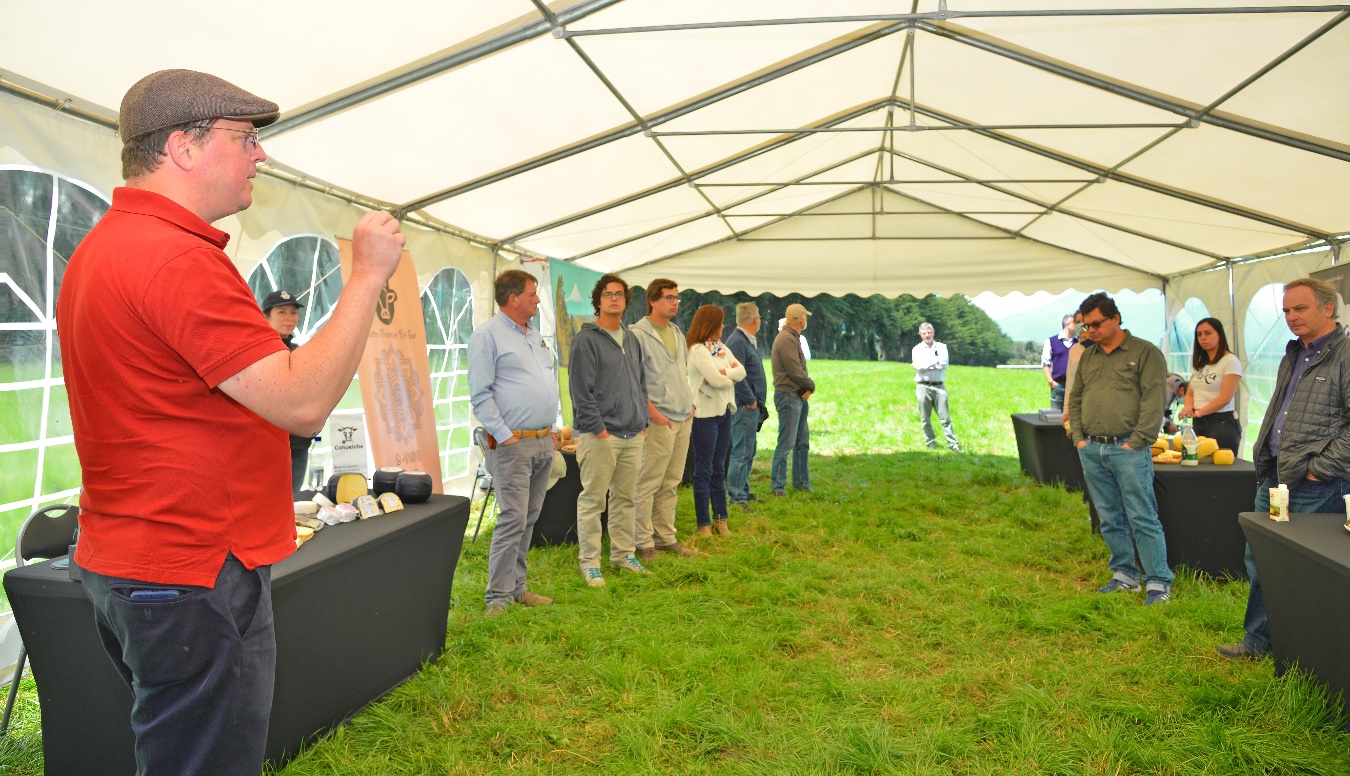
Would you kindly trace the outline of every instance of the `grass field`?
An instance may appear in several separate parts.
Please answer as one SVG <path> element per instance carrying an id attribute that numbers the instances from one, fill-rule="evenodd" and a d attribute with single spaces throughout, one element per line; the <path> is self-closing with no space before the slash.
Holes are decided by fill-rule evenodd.
<path id="1" fill-rule="evenodd" d="M 608 587 L 588 590 L 577 572 L 574 546 L 531 552 L 531 588 L 558 599 L 552 608 L 515 607 L 497 620 L 482 616 L 488 540 L 466 543 L 456 575 L 446 648 L 442 658 L 284 768 L 286 775 L 643 773 L 659 774 L 1350 774 L 1350 739 L 1340 731 L 1341 711 L 1316 685 L 1297 674 L 1275 679 L 1270 662 L 1232 663 L 1218 659 L 1211 647 L 1239 637 L 1247 585 L 1206 580 L 1180 569 L 1171 603 L 1145 609 L 1138 595 L 1098 596 L 1093 589 L 1107 579 L 1106 554 L 1078 494 L 1037 485 L 1020 472 L 1008 414 L 1037 408 L 1047 400 L 1040 373 L 954 367 L 947 378 L 962 455 L 923 450 L 909 369 L 901 365 L 813 361 L 820 388 L 811 405 L 813 494 L 798 493 L 732 516 L 733 536 L 703 542 L 704 558 L 661 558 L 645 578 L 607 573 Z M 37 709 L 27 682 L 13 734 L 0 741 L 0 773 L 29 774 L 41 771 Z M 772 419 L 763 431 L 751 487 L 765 496 L 774 428 Z M 679 530 L 688 537 L 694 520 L 688 490 L 681 491 Z"/>

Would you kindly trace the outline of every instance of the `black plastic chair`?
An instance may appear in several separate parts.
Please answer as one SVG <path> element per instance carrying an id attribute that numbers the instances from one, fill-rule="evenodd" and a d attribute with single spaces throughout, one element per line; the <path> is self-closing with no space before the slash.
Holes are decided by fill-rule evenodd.
<path id="1" fill-rule="evenodd" d="M 470 490 L 471 494 L 481 488 L 485 492 L 483 504 L 471 541 L 475 542 L 487 509 L 489 500 L 494 497 L 494 487 L 491 472 L 487 469 L 488 452 L 487 433 L 484 427 L 478 426 L 472 430 L 472 441 L 478 452 L 479 461 L 474 483 Z"/>
<path id="2" fill-rule="evenodd" d="M 16 541 L 15 558 L 17 568 L 32 560 L 55 558 L 67 554 L 78 530 L 79 506 L 58 504 L 44 507 L 31 514 L 20 527 Z M 11 682 L 3 714 L 0 718 L 0 737 L 7 733 L 26 659 L 26 648 L 22 647 Z"/>

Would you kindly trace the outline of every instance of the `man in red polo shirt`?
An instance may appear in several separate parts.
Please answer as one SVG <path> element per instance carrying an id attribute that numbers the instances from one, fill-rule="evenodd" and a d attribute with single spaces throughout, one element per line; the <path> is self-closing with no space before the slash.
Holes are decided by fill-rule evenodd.
<path id="1" fill-rule="evenodd" d="M 287 433 L 314 436 L 345 391 L 356 369 L 381 289 L 397 265 L 404 238 L 388 213 L 367 213 L 353 229 L 354 268 L 328 323 L 305 345 L 291 353 L 259 312 L 249 288 L 223 250 L 230 236 L 209 224 L 250 207 L 255 166 L 265 159 L 256 131 L 278 119 L 278 106 L 211 75 L 169 69 L 147 76 L 127 91 L 119 114 L 125 187 L 115 189 L 111 208 L 75 251 L 65 273 L 56 311 L 63 366 L 83 480 L 77 561 L 105 649 L 135 696 L 131 717 L 139 774 L 257 774 L 261 770 L 274 684 L 275 646 L 270 594 L 270 566 L 295 550 Z"/>

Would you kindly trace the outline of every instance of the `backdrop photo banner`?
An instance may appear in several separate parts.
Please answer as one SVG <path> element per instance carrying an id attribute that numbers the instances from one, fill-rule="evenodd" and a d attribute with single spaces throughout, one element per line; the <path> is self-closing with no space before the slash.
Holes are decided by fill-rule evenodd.
<path id="1" fill-rule="evenodd" d="M 375 467 L 394 466 L 432 473 L 433 492 L 442 493 L 442 478 L 425 329 L 416 270 L 410 252 L 404 251 L 397 269 L 386 284 L 378 301 L 368 340 L 358 370 L 369 442 Z M 344 283 L 350 279 L 352 267 L 352 246 L 350 240 L 338 239 L 339 256 Z"/>
<path id="2" fill-rule="evenodd" d="M 549 274 L 553 285 L 552 292 L 554 302 L 558 362 L 566 369 L 572 339 L 585 322 L 593 320 L 595 315 L 591 300 L 592 289 L 603 273 L 560 260 L 554 259 L 549 261 Z"/>

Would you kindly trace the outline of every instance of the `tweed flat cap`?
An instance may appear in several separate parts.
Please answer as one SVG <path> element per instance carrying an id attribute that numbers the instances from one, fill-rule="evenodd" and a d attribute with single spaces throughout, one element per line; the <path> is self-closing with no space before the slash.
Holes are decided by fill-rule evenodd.
<path id="1" fill-rule="evenodd" d="M 119 121 L 119 133 L 124 143 L 135 137 L 171 126 L 205 119 L 224 118 L 252 122 L 255 127 L 267 126 L 279 119 L 279 105 L 263 99 L 213 75 L 184 69 L 161 70 L 143 78 L 131 87 L 122 100 Z"/>

